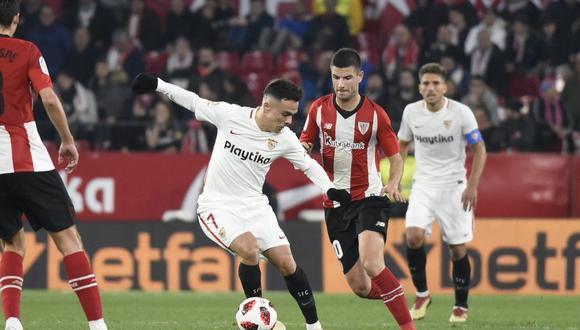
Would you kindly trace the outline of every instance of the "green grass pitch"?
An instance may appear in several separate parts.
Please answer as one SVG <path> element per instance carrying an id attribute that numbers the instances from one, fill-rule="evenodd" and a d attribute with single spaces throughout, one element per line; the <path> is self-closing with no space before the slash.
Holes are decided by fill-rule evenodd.
<path id="1" fill-rule="evenodd" d="M 237 329 L 233 324 L 237 307 L 243 299 L 242 294 L 236 293 L 209 294 L 205 293 L 155 293 L 129 292 L 127 293 L 104 293 L 103 300 L 106 320 L 111 330 L 176 329 L 197 329 L 201 330 L 218 329 L 233 330 Z M 426 318 L 417 322 L 417 329 L 536 329 L 549 330 L 553 329 L 580 330 L 580 297 L 534 296 L 490 296 L 472 295 L 470 299 L 470 318 L 467 324 L 451 327 L 448 322 L 453 300 L 451 296 L 435 296 Z M 316 297 L 319 315 L 325 330 L 342 329 L 346 330 L 371 329 L 399 329 L 381 302 L 364 300 L 349 294 L 325 294 L 317 293 Z M 23 296 L 22 316 L 24 328 L 28 330 L 41 329 L 89 329 L 76 297 L 72 292 L 52 292 L 36 290 L 25 290 Z M 279 312 L 279 319 L 286 324 L 288 330 L 306 329 L 297 306 L 288 293 L 282 292 L 266 292 L 265 297 L 273 302 Z"/>

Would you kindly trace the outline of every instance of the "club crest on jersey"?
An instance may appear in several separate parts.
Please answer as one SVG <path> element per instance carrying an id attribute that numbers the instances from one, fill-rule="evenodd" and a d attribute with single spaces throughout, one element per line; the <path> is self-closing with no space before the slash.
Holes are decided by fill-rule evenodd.
<path id="1" fill-rule="evenodd" d="M 361 134 L 366 134 L 370 126 L 370 123 L 368 122 L 358 122 L 358 129 Z"/>
<path id="2" fill-rule="evenodd" d="M 269 150 L 273 150 L 277 145 L 278 143 L 277 141 L 270 138 L 268 138 L 267 142 L 267 146 Z"/>
<path id="3" fill-rule="evenodd" d="M 452 120 L 445 120 L 444 119 L 443 124 L 446 129 L 449 129 L 452 123 Z"/>
<path id="4" fill-rule="evenodd" d="M 326 123 L 323 125 L 323 129 L 327 130 L 331 130 L 333 126 L 333 124 L 331 123 Z"/>

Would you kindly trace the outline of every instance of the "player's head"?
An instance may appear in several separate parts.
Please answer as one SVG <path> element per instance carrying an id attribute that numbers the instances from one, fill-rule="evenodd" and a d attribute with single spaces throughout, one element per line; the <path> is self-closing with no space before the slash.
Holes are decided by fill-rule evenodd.
<path id="1" fill-rule="evenodd" d="M 280 132 L 285 127 L 291 124 L 293 115 L 297 114 L 299 102 L 302 97 L 302 89 L 297 85 L 291 81 L 286 79 L 275 79 L 266 86 L 262 102 L 263 113 L 263 117 L 262 123 L 265 127 L 267 131 L 274 132 Z"/>
<path id="2" fill-rule="evenodd" d="M 362 65 L 360 55 L 353 49 L 347 48 L 342 48 L 335 53 L 332 59 L 331 66 L 331 74 L 333 86 L 337 99 L 344 102 L 348 102 L 357 96 L 359 92 L 359 85 L 363 78 L 364 74 L 361 68 Z"/>
<path id="3" fill-rule="evenodd" d="M 419 71 L 419 91 L 427 104 L 432 105 L 441 104 L 443 97 L 447 91 L 446 78 L 446 71 L 439 63 L 429 63 L 422 66 Z"/>
<path id="4" fill-rule="evenodd" d="M 7 29 L 14 29 L 13 34 L 19 22 L 19 16 L 20 0 L 0 0 L 0 28 Z"/>

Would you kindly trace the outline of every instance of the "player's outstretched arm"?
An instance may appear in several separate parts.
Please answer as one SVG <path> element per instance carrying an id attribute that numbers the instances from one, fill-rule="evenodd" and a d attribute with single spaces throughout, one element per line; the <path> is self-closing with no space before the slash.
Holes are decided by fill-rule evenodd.
<path id="1" fill-rule="evenodd" d="M 197 100 L 201 98 L 194 93 L 186 90 L 178 86 L 168 83 L 157 77 L 155 77 L 145 73 L 141 73 L 137 75 L 132 84 L 132 89 L 134 93 L 139 94 L 151 93 L 157 91 L 167 96 L 170 100 L 191 111 L 195 111 L 195 104 Z"/>
<path id="2" fill-rule="evenodd" d="M 386 185 L 382 189 L 381 196 L 386 194 L 392 200 L 399 202 L 404 202 L 405 200 L 400 189 L 400 183 L 403 173 L 404 162 L 402 158 L 400 153 L 395 153 L 394 155 L 387 157 L 390 164 L 389 179 Z"/>
<path id="3" fill-rule="evenodd" d="M 61 144 L 59 151 L 58 163 L 60 164 L 66 161 L 67 165 L 65 169 L 66 173 L 71 173 L 77 165 L 79 156 L 75 144 L 74 139 L 70 131 L 65 113 L 62 105 L 58 97 L 50 86 L 39 91 L 42 102 L 51 121 L 55 127 L 61 139 Z"/>
<path id="4" fill-rule="evenodd" d="M 467 186 L 462 196 L 462 202 L 464 210 L 468 210 L 475 209 L 477 202 L 477 190 L 485 165 L 487 155 L 484 141 L 483 140 L 469 146 L 473 153 L 473 161 L 471 173 L 467 183 Z"/>

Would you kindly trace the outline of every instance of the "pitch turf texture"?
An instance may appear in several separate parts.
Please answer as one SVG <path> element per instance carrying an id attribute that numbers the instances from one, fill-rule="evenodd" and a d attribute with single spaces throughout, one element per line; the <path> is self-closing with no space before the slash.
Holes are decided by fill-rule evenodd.
<path id="1" fill-rule="evenodd" d="M 103 298 L 105 314 L 110 330 L 175 329 L 197 329 L 201 330 L 218 329 L 235 330 L 233 323 L 237 306 L 243 299 L 242 294 L 234 293 L 217 294 L 197 293 L 155 293 L 130 292 L 126 293 L 104 293 Z M 452 296 L 435 296 L 426 318 L 417 322 L 417 329 L 573 329 L 580 330 L 580 297 L 530 296 L 479 296 L 475 295 L 470 298 L 471 315 L 467 324 L 453 327 L 449 325 L 448 321 L 453 301 Z M 325 330 L 342 329 L 356 330 L 361 329 L 399 329 L 380 301 L 364 300 L 348 294 L 325 294 L 317 293 L 316 297 L 319 314 Z M 76 297 L 72 292 L 55 292 L 24 290 L 22 312 L 24 328 L 28 330 L 39 329 L 88 329 Z M 266 292 L 265 297 L 273 302 L 288 330 L 305 330 L 302 317 L 293 299 L 286 292 Z"/>

